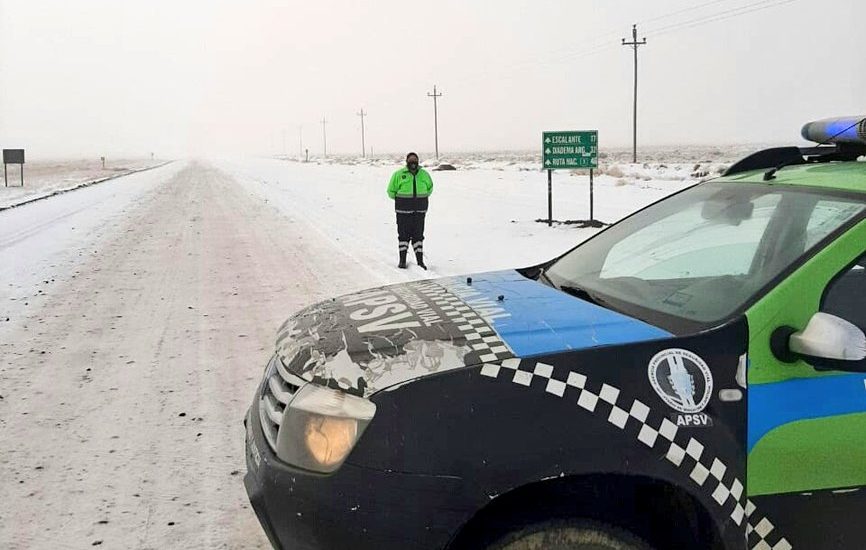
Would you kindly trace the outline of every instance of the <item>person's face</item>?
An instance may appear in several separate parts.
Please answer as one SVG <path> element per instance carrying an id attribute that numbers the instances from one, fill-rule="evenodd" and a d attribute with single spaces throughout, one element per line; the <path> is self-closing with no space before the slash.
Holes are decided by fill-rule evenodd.
<path id="1" fill-rule="evenodd" d="M 407 168 L 411 171 L 415 171 L 418 169 L 419 161 L 418 157 L 413 155 L 412 155 L 407 158 Z"/>

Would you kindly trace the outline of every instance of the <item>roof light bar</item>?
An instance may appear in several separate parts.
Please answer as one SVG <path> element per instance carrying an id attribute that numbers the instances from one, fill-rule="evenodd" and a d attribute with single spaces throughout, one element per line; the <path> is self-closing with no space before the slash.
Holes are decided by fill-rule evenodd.
<path id="1" fill-rule="evenodd" d="M 866 116 L 856 116 L 840 117 L 824 119 L 807 123 L 802 127 L 801 134 L 804 139 L 818 143 L 853 144 L 866 145 Z"/>

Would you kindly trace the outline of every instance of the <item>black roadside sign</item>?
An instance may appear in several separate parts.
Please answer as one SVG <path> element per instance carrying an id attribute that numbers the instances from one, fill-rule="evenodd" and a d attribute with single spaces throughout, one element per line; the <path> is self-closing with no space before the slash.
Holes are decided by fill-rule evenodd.
<path id="1" fill-rule="evenodd" d="M 16 164 L 20 165 L 21 186 L 23 187 L 24 183 L 23 172 L 23 166 L 25 162 L 25 149 L 3 149 L 4 177 L 4 183 L 8 188 L 7 165 L 10 164 Z"/>
<path id="2" fill-rule="evenodd" d="M 25 164 L 25 153 L 24 149 L 3 149 L 3 160 L 4 164 Z"/>

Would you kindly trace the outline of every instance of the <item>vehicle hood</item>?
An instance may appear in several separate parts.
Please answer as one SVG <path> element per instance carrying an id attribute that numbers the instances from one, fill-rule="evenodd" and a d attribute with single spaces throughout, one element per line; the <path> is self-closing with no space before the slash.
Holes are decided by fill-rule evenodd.
<path id="1" fill-rule="evenodd" d="M 335 298 L 306 308 L 287 320 L 278 331 L 276 353 L 289 371 L 305 379 L 363 396 L 424 376 L 466 366 L 596 347 L 638 342 L 670 337 L 668 332 L 644 322 L 579 299 L 510 270 L 392 285 Z"/>

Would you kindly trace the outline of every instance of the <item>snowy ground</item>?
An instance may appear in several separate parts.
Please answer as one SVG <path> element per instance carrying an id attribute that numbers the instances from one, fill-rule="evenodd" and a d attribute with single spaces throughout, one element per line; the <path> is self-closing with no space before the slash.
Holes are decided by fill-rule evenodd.
<path id="1" fill-rule="evenodd" d="M 0 212 L 0 495 L 0 548 L 264 548 L 268 545 L 247 502 L 242 483 L 244 464 L 242 418 L 272 347 L 275 327 L 296 309 L 330 296 L 386 282 L 527 265 L 549 258 L 591 235 L 594 230 L 547 226 L 533 221 L 546 215 L 546 176 L 499 160 L 452 172 L 437 172 L 426 232 L 430 271 L 396 269 L 396 236 L 393 208 L 384 191 L 393 163 L 299 163 L 273 159 L 180 162 Z M 696 180 L 670 168 L 621 164 L 622 171 L 662 171 L 664 179 L 601 174 L 596 180 L 596 217 L 609 223 Z M 587 176 L 555 174 L 555 218 L 587 218 Z M 691 158 L 677 164 L 693 166 Z"/>
<path id="2" fill-rule="evenodd" d="M 549 228 L 535 220 L 547 217 L 547 174 L 538 170 L 539 162 L 523 159 L 518 154 L 459 159 L 459 170 L 433 172 L 434 193 L 427 219 L 428 230 L 425 245 L 431 276 L 457 274 L 482 270 L 526 266 L 553 257 L 592 235 L 596 229 L 578 229 L 566 226 Z M 383 191 L 395 166 L 394 159 L 367 159 L 338 158 L 305 163 L 290 160 L 222 161 L 218 166 L 236 176 L 238 183 L 261 200 L 267 200 L 275 210 L 322 229 L 321 237 L 331 240 L 337 248 L 371 270 L 376 280 L 392 281 L 424 275 L 418 272 L 403 273 L 381 268 L 396 262 L 396 232 L 391 202 Z M 594 219 L 610 223 L 647 204 L 723 170 L 727 163 L 713 159 L 699 164 L 677 157 L 676 162 L 637 164 L 618 163 L 604 164 L 594 177 Z M 556 220 L 586 220 L 589 216 L 589 173 L 558 171 L 553 176 L 553 215 Z M 296 177 L 307 183 L 295 186 Z"/>
<path id="3" fill-rule="evenodd" d="M 24 166 L 24 185 L 21 186 L 19 165 L 9 165 L 7 169 L 9 187 L 0 182 L 0 209 L 39 196 L 80 185 L 95 180 L 120 175 L 161 163 L 161 161 L 148 159 L 108 159 L 104 170 L 99 159 L 89 160 L 44 161 L 27 162 Z"/>
<path id="4" fill-rule="evenodd" d="M 626 183 L 637 181 L 694 179 L 719 174 L 729 165 L 755 151 L 775 145 L 769 144 L 722 146 L 660 146 L 640 149 L 640 163 L 632 164 L 632 150 L 628 148 L 605 148 L 600 151 L 598 174 L 608 174 Z M 429 154 L 421 154 L 422 165 L 433 169 L 440 163 L 450 164 L 461 170 L 524 171 L 540 172 L 541 158 L 539 152 L 504 151 L 500 152 L 488 152 L 444 153 L 438 162 Z M 389 168 L 402 161 L 402 156 L 393 154 L 362 158 L 343 155 L 331 156 L 327 158 L 311 157 L 309 162 L 317 164 L 337 164 L 351 166 L 375 166 Z M 297 157 L 281 156 L 283 160 L 298 161 Z"/>

